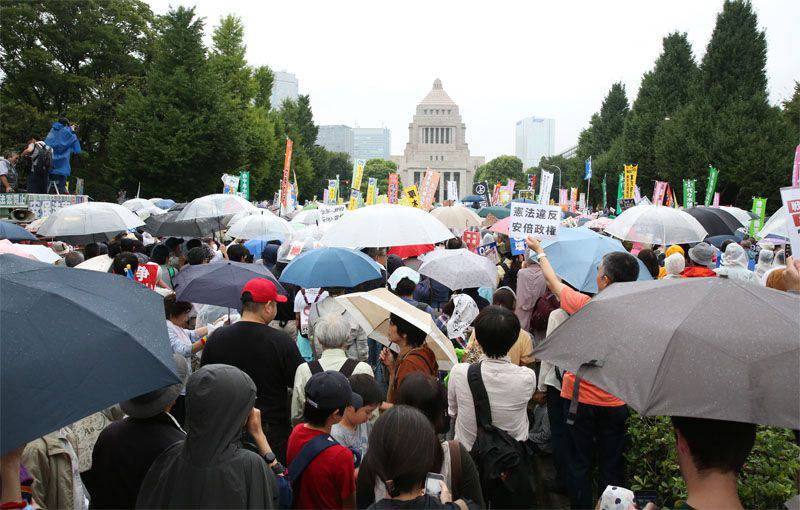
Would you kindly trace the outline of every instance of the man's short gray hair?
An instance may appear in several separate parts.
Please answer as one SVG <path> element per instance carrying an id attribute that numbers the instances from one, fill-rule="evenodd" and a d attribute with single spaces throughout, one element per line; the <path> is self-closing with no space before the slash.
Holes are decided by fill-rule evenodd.
<path id="1" fill-rule="evenodd" d="M 345 344 L 350 331 L 350 325 L 343 315 L 335 313 L 331 313 L 323 316 L 318 320 L 314 326 L 314 339 L 321 345 L 323 349 L 333 349 L 342 348 Z"/>

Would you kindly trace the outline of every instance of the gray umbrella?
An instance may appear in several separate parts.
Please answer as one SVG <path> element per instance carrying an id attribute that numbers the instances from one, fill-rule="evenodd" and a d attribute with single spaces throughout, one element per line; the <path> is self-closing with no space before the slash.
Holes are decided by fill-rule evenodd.
<path id="1" fill-rule="evenodd" d="M 216 232 L 225 228 L 223 222 L 219 219 L 211 218 L 207 218 L 184 220 L 176 220 L 176 217 L 180 214 L 180 210 L 172 210 L 163 214 L 149 216 L 145 221 L 145 225 L 144 229 L 153 236 L 160 237 L 172 236 L 177 237 L 208 237 L 213 236 Z"/>
<path id="2" fill-rule="evenodd" d="M 0 379 L 3 397 L 0 403 L 0 424 L 2 453 L 116 403 L 178 382 L 165 322 L 162 297 L 144 286 L 123 277 L 100 272 L 65 269 L 11 255 L 0 255 L 0 322 L 2 329 L 0 344 Z"/>
<path id="3" fill-rule="evenodd" d="M 223 261 L 185 267 L 173 280 L 177 300 L 214 305 L 236 309 L 241 309 L 241 295 L 244 285 L 253 278 L 264 278 L 273 282 L 281 295 L 288 296 L 287 292 L 270 271 L 263 264 L 255 264 Z"/>
<path id="4" fill-rule="evenodd" d="M 682 280 L 637 282 L 614 284 L 600 293 L 535 348 L 535 356 L 574 373 L 583 366 L 583 378 L 623 400 L 641 414 L 699 417 L 795 428 L 800 427 L 800 312 L 800 298 L 791 294 L 739 281 L 720 278 L 697 278 Z"/>

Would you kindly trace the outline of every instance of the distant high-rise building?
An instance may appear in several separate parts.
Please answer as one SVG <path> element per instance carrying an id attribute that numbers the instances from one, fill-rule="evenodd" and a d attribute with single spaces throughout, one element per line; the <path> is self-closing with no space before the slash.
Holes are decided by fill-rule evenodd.
<path id="1" fill-rule="evenodd" d="M 276 71 L 274 74 L 273 86 L 270 98 L 270 103 L 273 108 L 280 108 L 285 99 L 297 100 L 299 93 L 297 77 L 291 73 Z"/>
<path id="2" fill-rule="evenodd" d="M 389 129 L 385 128 L 353 128 L 353 154 L 355 159 L 363 159 L 367 160 L 376 158 L 389 159 L 391 148 L 391 133 Z"/>
<path id="3" fill-rule="evenodd" d="M 321 125 L 319 127 L 316 144 L 332 152 L 340 152 L 347 153 L 354 160 L 354 133 L 353 128 L 345 125 Z"/>
<path id="4" fill-rule="evenodd" d="M 554 153 L 555 120 L 535 117 L 528 117 L 521 120 L 516 123 L 515 149 L 516 156 L 522 160 L 524 170 L 539 165 L 540 159 L 544 156 L 551 157 Z"/>

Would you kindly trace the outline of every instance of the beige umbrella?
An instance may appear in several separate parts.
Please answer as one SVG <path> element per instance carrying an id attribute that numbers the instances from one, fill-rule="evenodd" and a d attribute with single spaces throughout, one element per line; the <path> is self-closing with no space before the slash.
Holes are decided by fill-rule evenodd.
<path id="1" fill-rule="evenodd" d="M 369 337 L 397 352 L 398 347 L 389 340 L 389 317 L 392 312 L 407 321 L 427 334 L 426 345 L 435 353 L 440 370 L 448 370 L 458 362 L 452 343 L 436 326 L 431 315 L 404 301 L 383 287 L 369 292 L 362 292 L 344 295 L 336 298 L 357 321 L 365 331 Z"/>
<path id="2" fill-rule="evenodd" d="M 430 214 L 437 218 L 449 228 L 453 229 L 464 230 L 470 227 L 480 227 L 482 220 L 473 210 L 462 205 L 454 205 L 450 206 L 440 207 L 432 210 Z"/>
<path id="3" fill-rule="evenodd" d="M 86 260 L 75 266 L 75 268 L 101 272 L 108 272 L 113 262 L 114 259 L 104 254 Z"/>

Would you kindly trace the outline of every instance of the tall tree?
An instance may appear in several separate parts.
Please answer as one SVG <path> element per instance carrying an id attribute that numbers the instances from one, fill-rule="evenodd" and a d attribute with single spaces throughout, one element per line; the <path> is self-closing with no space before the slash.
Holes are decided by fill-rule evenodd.
<path id="1" fill-rule="evenodd" d="M 310 99 L 308 95 L 300 95 L 296 102 L 286 98 L 281 108 L 287 132 L 294 143 L 303 146 L 306 150 L 310 151 L 315 145 L 318 133 L 318 126 L 314 124 L 313 115 L 310 104 Z"/>
<path id="2" fill-rule="evenodd" d="M 255 98 L 255 106 L 263 108 L 267 110 L 271 109 L 270 99 L 274 81 L 274 74 L 268 66 L 260 66 L 254 70 L 254 74 L 253 76 L 257 86 Z"/>
<path id="3" fill-rule="evenodd" d="M 377 158 L 368 160 L 365 166 L 361 187 L 362 194 L 366 197 L 369 178 L 376 178 L 378 187 L 381 194 L 387 193 L 388 185 L 388 174 L 397 172 L 397 165 L 393 161 Z"/>
<path id="4" fill-rule="evenodd" d="M 619 82 L 613 84 L 601 105 L 600 112 L 593 115 L 590 122 L 590 127 L 580 133 L 579 137 L 578 152 L 579 159 L 585 159 L 590 156 L 596 156 L 610 149 L 614 140 L 622 134 L 625 120 L 629 111 L 629 107 L 624 84 Z"/>
<path id="5" fill-rule="evenodd" d="M 258 90 L 258 84 L 253 78 L 253 71 L 248 65 L 246 59 L 246 47 L 243 42 L 244 34 L 244 28 L 240 18 L 229 15 L 222 18 L 219 25 L 215 28 L 212 38 L 214 45 L 209 57 L 209 61 L 211 68 L 221 79 L 224 85 L 240 108 L 250 105 Z"/>
<path id="6" fill-rule="evenodd" d="M 519 183 L 524 182 L 525 178 L 525 174 L 523 171 L 523 164 L 521 160 L 515 156 L 503 155 L 495 158 L 483 165 L 479 166 L 476 170 L 474 179 L 476 182 L 483 181 L 487 181 L 491 186 L 498 182 L 505 184 L 508 179 L 512 179 Z"/>
<path id="7" fill-rule="evenodd" d="M 784 116 L 791 126 L 794 132 L 800 135 L 800 82 L 796 81 L 793 95 L 791 99 L 786 100 L 782 103 Z"/>

